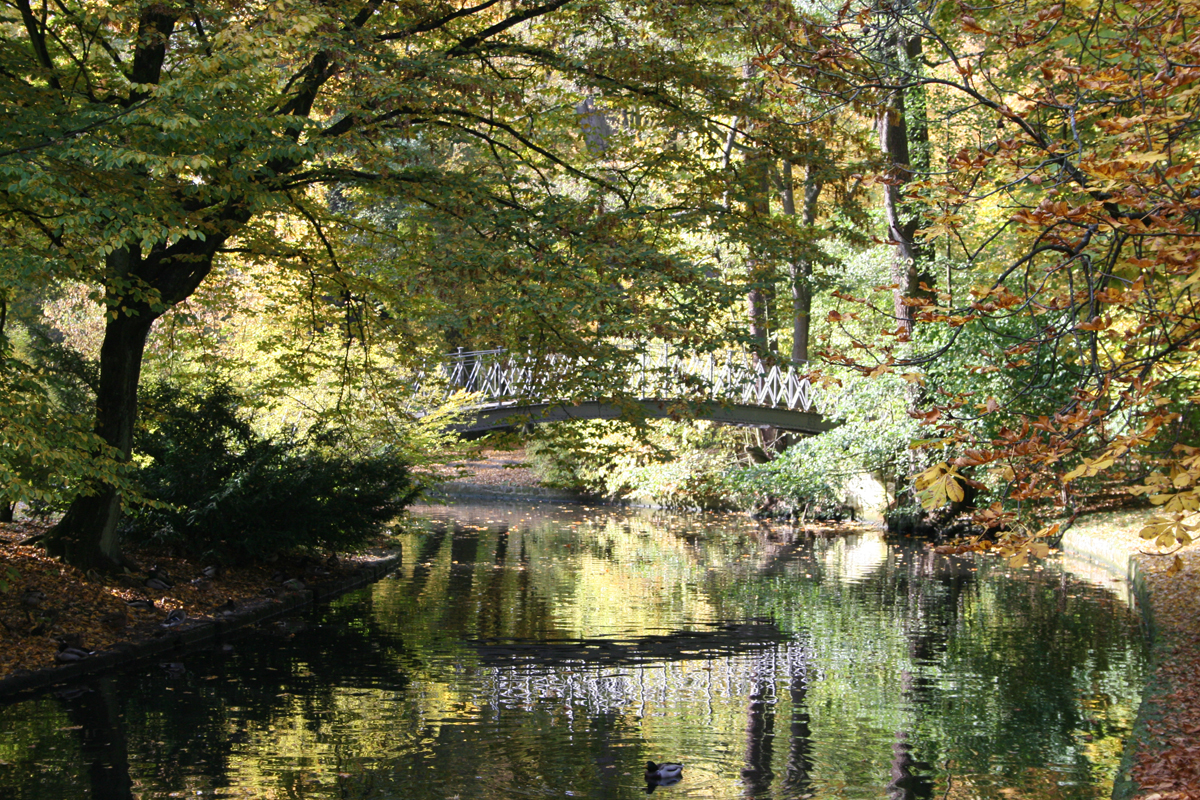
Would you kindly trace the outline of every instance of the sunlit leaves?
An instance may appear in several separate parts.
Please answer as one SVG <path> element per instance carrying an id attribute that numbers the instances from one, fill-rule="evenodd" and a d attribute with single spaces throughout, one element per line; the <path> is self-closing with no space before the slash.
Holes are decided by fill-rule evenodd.
<path id="1" fill-rule="evenodd" d="M 923 87 L 943 123 L 931 132 L 933 150 L 945 154 L 948 170 L 908 181 L 909 201 L 925 203 L 932 216 L 923 235 L 945 251 L 945 271 L 936 275 L 937 302 L 921 304 L 912 349 L 899 358 L 887 337 L 865 356 L 850 349 L 841 357 L 868 374 L 884 359 L 926 366 L 928 391 L 916 395 L 921 421 L 932 429 L 920 445 L 938 459 L 946 446 L 992 450 L 1010 500 L 1074 504 L 1071 497 L 1156 460 L 1176 441 L 1195 438 L 1197 422 L 1191 403 L 1200 380 L 1192 344 L 1200 333 L 1194 288 L 1200 254 L 1195 241 L 1198 139 L 1194 57 L 1197 33 L 1183 22 L 1200 14 L 1200 4 L 1187 0 L 1164 13 L 1160 2 L 1094 2 L 973 7 L 968 16 L 939 14 L 937 4 L 909 3 L 896 19 L 896 30 L 920 31 L 925 64 L 905 72 L 906 85 Z M 864 93 L 878 88 L 880 70 L 901 68 L 881 57 L 881 43 L 863 33 L 871 6 L 850 6 L 819 29 L 822 47 L 805 53 L 813 63 L 843 75 L 847 86 Z M 1200 469 L 1178 451 L 1158 464 L 1167 479 L 1135 489 L 1169 515 L 1197 510 Z M 946 471 L 936 467 L 918 477 L 923 503 L 953 502 L 957 494 Z M 879 319 L 886 337 L 895 323 L 890 312 Z"/>
<path id="2" fill-rule="evenodd" d="M 1193 533 L 1200 528 L 1200 521 L 1188 521 L 1191 517 L 1187 514 L 1179 512 L 1167 516 L 1155 515 L 1150 518 L 1139 532 L 1141 537 L 1148 540 L 1153 539 L 1156 546 L 1160 548 L 1168 548 L 1176 545 L 1183 546 L 1189 544 L 1196 538 Z"/>
<path id="3" fill-rule="evenodd" d="M 994 538 L 988 538 L 981 534 L 956 544 L 942 545 L 935 548 L 936 552 L 951 554 L 974 552 L 995 554 L 1006 559 L 1010 567 L 1019 568 L 1027 566 L 1031 559 L 1041 559 L 1048 556 L 1052 549 L 1050 542 L 1054 541 L 1060 529 L 1060 525 L 1055 523 L 1033 532 L 1014 521 L 1013 516 L 999 510 L 999 503 L 976 515 L 978 521 L 984 524 L 1001 521 L 1012 526 L 1001 528 Z"/>
<path id="4" fill-rule="evenodd" d="M 1176 445 L 1176 458 L 1162 460 L 1170 466 L 1167 472 L 1155 471 L 1146 476 L 1141 484 L 1128 487 L 1130 494 L 1146 496 L 1153 505 L 1160 507 L 1162 512 L 1178 514 L 1189 513 L 1200 510 L 1200 449 L 1191 446 Z"/>
<path id="5" fill-rule="evenodd" d="M 967 479 L 958 472 L 956 468 L 941 461 L 917 475 L 914 481 L 914 487 L 918 493 L 923 507 L 928 511 L 943 507 L 949 503 L 960 503 L 965 499 L 964 485 Z"/>
<path id="6" fill-rule="evenodd" d="M 55 402 L 46 376 L 30 365 L 12 355 L 6 349 L 0 353 L 0 503 L 60 503 L 78 493 L 90 493 L 101 484 L 119 485 L 129 489 L 124 458 L 92 431 L 90 420 L 81 415 L 71 413 Z"/>
<path id="7" fill-rule="evenodd" d="M 1051 534 L 1044 532 L 1040 532 L 1031 539 L 1000 547 L 999 552 L 1007 557 L 1009 565 L 1013 567 L 1025 567 L 1031 558 L 1037 559 L 1044 558 L 1049 555 L 1051 549 L 1049 545 L 1039 540 Z"/>
<path id="8" fill-rule="evenodd" d="M 1062 481 L 1066 483 L 1081 477 L 1092 477 L 1113 466 L 1115 462 L 1114 455 L 1106 454 L 1095 459 L 1084 457 L 1081 464 L 1063 475 Z"/>
<path id="9" fill-rule="evenodd" d="M 456 338 L 585 357 L 590 367 L 566 394 L 609 386 L 604 368 L 627 351 L 614 344 L 647 338 L 701 341 L 731 295 L 683 235 L 708 213 L 713 187 L 701 161 L 712 156 L 725 118 L 737 112 L 739 77 L 721 60 L 733 43 L 724 5 L 696 3 L 668 22 L 640 5 L 432 5 L 240 0 L 234 3 L 65 5 L 0 42 L 0 91 L 6 99 L 0 137 L 0 242 L 6 253 L 0 293 L 38 297 L 66 282 L 87 286 L 112 320 L 149 321 L 184 302 L 219 269 L 238 272 L 235 290 L 208 294 L 209 306 L 159 326 L 182 351 L 194 345 L 188 371 L 274 359 L 256 387 L 299 400 L 311 382 L 328 391 L 310 409 L 315 416 L 373 408 L 378 426 L 436 449 L 441 443 L 386 400 L 404 389 L 394 372 Z M 612 130 L 601 148 L 587 142 L 577 107 L 592 100 Z M 212 346 L 235 317 L 248 328 L 235 347 Z M 127 360 L 140 358 L 140 342 L 120 342 Z M 131 394 L 137 373 L 114 382 Z M 249 318 L 277 311 L 274 321 Z"/>

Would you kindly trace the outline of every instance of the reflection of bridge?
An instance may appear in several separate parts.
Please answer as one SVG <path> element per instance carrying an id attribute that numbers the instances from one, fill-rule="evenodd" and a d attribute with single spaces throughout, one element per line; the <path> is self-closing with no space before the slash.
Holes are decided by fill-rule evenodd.
<path id="1" fill-rule="evenodd" d="M 610 419 L 635 416 L 705 419 L 730 424 L 817 433 L 833 428 L 833 424 L 820 416 L 811 383 L 791 364 L 766 367 L 749 356 L 685 355 L 665 349 L 654 352 L 643 351 L 606 394 L 615 399 L 564 399 L 561 388 L 582 365 L 563 356 L 522 356 L 500 349 L 454 353 L 439 363 L 434 379 L 444 384 L 449 392 L 462 390 L 478 396 L 471 421 L 461 429 L 472 434 L 519 425 L 575 419 Z"/>
<path id="2" fill-rule="evenodd" d="M 709 704 L 717 696 L 737 704 L 739 699 L 761 697 L 772 700 L 805 689 L 812 678 L 812 649 L 804 638 L 776 638 L 772 641 L 745 642 L 737 648 L 718 648 L 694 658 L 684 652 L 668 654 L 639 653 L 626 660 L 585 658 L 552 664 L 547 653 L 542 658 L 523 652 L 507 659 L 494 658 L 499 652 L 483 653 L 481 695 L 473 700 L 479 706 L 528 708 L 550 698 L 566 705 L 581 705 L 591 713 L 625 713 L 631 708 L 672 698 L 674 702 Z"/>

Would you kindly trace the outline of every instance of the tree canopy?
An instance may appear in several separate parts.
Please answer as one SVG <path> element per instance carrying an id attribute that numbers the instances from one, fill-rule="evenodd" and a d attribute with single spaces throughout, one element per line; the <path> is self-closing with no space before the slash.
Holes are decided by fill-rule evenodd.
<path id="1" fill-rule="evenodd" d="M 1077 482 L 1106 473 L 1136 483 L 1169 513 L 1150 522 L 1155 535 L 1188 537 L 1182 514 L 1197 510 L 1195 432 L 1197 318 L 1194 298 L 1196 211 L 1196 4 L 1098 2 L 969 4 L 963 3 L 847 4 L 828 17 L 809 19 L 802 36 L 789 37 L 771 61 L 775 71 L 832 77 L 824 98 L 828 108 L 875 108 L 883 169 L 875 176 L 893 209 L 909 208 L 907 220 L 888 210 L 892 242 L 913 267 L 895 279 L 904 294 L 896 310 L 880 309 L 900 323 L 870 361 L 844 351 L 830 356 L 868 372 L 900 372 L 925 387 L 913 412 L 934 430 L 924 444 L 950 454 L 917 481 L 931 506 L 957 499 L 988 472 L 1007 508 L 991 508 L 989 523 L 1009 522 L 1022 505 L 1052 500 L 1070 511 Z"/>
<path id="2" fill-rule="evenodd" d="M 431 330 L 582 355 L 601 365 L 621 337 L 699 338 L 721 307 L 725 289 L 680 241 L 680 232 L 710 212 L 699 156 L 720 149 L 723 119 L 739 113 L 739 85 L 721 60 L 736 35 L 736 21 L 720 3 L 520 3 L 438 4 L 378 2 L 46 3 L 5 3 L 1 49 L 5 145 L 0 154 L 5 245 L 13 255 L 4 272 L 3 297 L 30 296 L 67 281 L 83 282 L 107 311 L 97 393 L 97 434 L 120 453 L 130 452 L 144 342 L 156 318 L 191 296 L 222 263 L 266 263 L 307 277 L 311 306 L 343 313 L 346 340 L 367 339 L 367 329 L 399 329 L 418 341 Z M 112 483 L 97 475 L 57 527 L 53 545 L 81 564 L 120 561 L 113 528 L 120 502 Z M 447 318 L 441 325 L 411 326 L 414 314 Z"/>
<path id="3" fill-rule="evenodd" d="M 278 328 L 255 346 L 287 348 L 291 388 L 313 379 L 313 365 L 363 354 L 340 378 L 359 383 L 445 347 L 510 347 L 565 354 L 589 364 L 559 387 L 565 399 L 612 391 L 610 376 L 632 343 L 654 338 L 705 350 L 739 339 L 774 360 L 790 336 L 793 354 L 811 354 L 809 321 L 819 307 L 826 369 L 903 376 L 911 414 L 932 428 L 915 487 L 931 506 L 962 499 L 968 487 L 994 492 L 979 521 L 1007 525 L 1035 506 L 1071 509 L 1076 486 L 1108 474 L 1137 483 L 1165 512 L 1149 528 L 1164 540 L 1191 535 L 1183 515 L 1200 507 L 1200 452 L 1194 449 L 1198 317 L 1194 306 L 1196 2 L 954 3 L 730 4 L 716 0 L 604 3 L 573 0 L 418 3 L 369 0 L 128 3 L 6 0 L 0 4 L 0 233 L 7 256 L 0 277 L 0 315 L 33 319 L 54 296 L 81 288 L 104 310 L 93 432 L 66 411 L 56 379 L 24 355 L 12 324 L 0 325 L 7 370 L 0 405 L 5 441 L 25 442 L 25 454 L 2 463 L 6 499 L 29 499 L 50 463 L 77 496 L 49 543 L 76 563 L 102 567 L 119 563 L 120 464 L 130 457 L 146 343 L 157 320 L 194 301 L 208 304 L 203 328 L 223 331 L 237 315 L 280 309 Z M 36 436 L 21 380 L 61 410 L 62 434 Z M 890 252 L 886 278 L 872 287 L 850 265 L 873 238 Z"/>

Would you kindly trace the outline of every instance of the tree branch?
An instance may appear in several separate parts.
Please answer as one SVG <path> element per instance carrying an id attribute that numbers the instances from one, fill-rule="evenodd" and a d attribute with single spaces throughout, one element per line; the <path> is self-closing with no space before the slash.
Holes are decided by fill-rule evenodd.
<path id="1" fill-rule="evenodd" d="M 433 31 L 455 20 L 481 12 L 501 1 L 499 0 L 486 0 L 477 6 L 465 7 L 437 17 L 429 17 L 424 21 L 413 25 L 403 30 L 381 35 L 377 38 L 382 41 L 393 41 L 406 38 L 421 33 Z"/>
<path id="2" fill-rule="evenodd" d="M 572 2 L 572 0 L 551 0 L 551 2 L 539 6 L 535 6 L 516 14 L 512 15 L 477 33 L 462 39 L 454 46 L 445 52 L 446 57 L 459 57 L 470 52 L 481 43 L 500 33 L 528 20 L 548 14 Z"/>
<path id="3" fill-rule="evenodd" d="M 47 47 L 44 29 L 44 19 L 39 23 L 31 8 L 28 0 L 17 0 L 17 5 L 21 13 L 22 20 L 39 65 L 45 70 L 47 81 L 51 87 L 57 90 L 61 88 L 59 80 Z"/>

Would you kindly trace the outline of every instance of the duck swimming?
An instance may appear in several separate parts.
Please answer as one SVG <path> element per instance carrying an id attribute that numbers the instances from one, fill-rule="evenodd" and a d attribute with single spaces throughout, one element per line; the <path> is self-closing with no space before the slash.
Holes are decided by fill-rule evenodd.
<path id="1" fill-rule="evenodd" d="M 670 785 L 681 781 L 683 765 L 679 763 L 665 763 L 657 764 L 652 761 L 648 761 L 645 776 L 647 783 L 653 785 Z"/>

